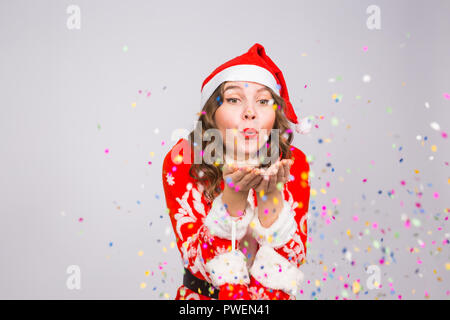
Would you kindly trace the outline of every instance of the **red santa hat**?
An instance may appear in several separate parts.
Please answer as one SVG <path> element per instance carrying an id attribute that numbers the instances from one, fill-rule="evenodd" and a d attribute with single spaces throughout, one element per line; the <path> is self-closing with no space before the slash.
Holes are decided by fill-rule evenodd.
<path id="1" fill-rule="evenodd" d="M 296 125 L 297 133 L 302 131 L 298 120 L 292 105 L 290 101 L 287 88 L 282 72 L 271 59 L 267 55 L 263 46 L 256 42 L 247 52 L 228 61 L 215 69 L 204 81 L 201 88 L 201 108 L 206 102 L 220 84 L 226 81 L 244 81 L 257 82 L 270 88 L 276 93 L 284 99 L 286 106 L 284 110 L 287 119 Z"/>

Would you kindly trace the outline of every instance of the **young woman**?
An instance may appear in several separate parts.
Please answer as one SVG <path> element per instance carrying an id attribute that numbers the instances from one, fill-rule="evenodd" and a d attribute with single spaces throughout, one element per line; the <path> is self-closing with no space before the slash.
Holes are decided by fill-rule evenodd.
<path id="1" fill-rule="evenodd" d="M 306 218 L 310 193 L 309 166 L 304 153 L 292 145 L 293 134 L 288 122 L 299 123 L 290 102 L 282 73 L 266 54 L 263 46 L 256 43 L 246 53 L 227 62 L 214 70 L 204 81 L 202 87 L 202 109 L 197 127 L 191 133 L 188 140 L 181 138 L 164 159 L 162 176 L 167 206 L 185 269 L 183 284 L 177 291 L 176 299 L 295 299 L 303 279 L 301 268 L 306 256 L 307 224 Z M 207 136 L 218 132 L 213 141 Z"/>

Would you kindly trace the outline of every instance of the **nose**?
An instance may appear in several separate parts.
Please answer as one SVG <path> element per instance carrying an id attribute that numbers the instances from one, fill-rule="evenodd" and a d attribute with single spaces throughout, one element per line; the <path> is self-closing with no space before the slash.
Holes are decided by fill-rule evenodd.
<path id="1" fill-rule="evenodd" d="M 246 120 L 254 120 L 256 117 L 256 115 L 252 110 L 248 109 L 244 112 L 243 117 L 243 119 Z"/>

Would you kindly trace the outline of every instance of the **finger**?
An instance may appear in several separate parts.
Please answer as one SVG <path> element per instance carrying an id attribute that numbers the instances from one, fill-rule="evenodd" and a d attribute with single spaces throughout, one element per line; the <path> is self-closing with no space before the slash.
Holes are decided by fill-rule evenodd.
<path id="1" fill-rule="evenodd" d="M 224 176 L 234 172 L 239 169 L 234 163 L 225 163 L 223 166 L 223 174 Z"/>
<path id="2" fill-rule="evenodd" d="M 250 188 L 255 188 L 260 184 L 263 179 L 263 177 L 259 175 L 257 175 L 253 180 L 248 183 L 250 184 L 248 184 Z"/>
<path id="3" fill-rule="evenodd" d="M 290 160 L 287 160 L 284 167 L 284 183 L 287 183 L 289 180 L 290 173 L 290 169 L 291 165 L 290 164 Z"/>
<path id="4" fill-rule="evenodd" d="M 281 164 L 278 170 L 277 177 L 277 183 L 280 182 L 284 183 L 285 173 L 285 164 L 284 159 L 281 163 Z"/>
<path id="5" fill-rule="evenodd" d="M 287 163 L 286 162 L 283 166 L 283 174 L 281 178 L 278 182 L 278 183 L 282 183 L 283 187 L 286 182 L 287 184 L 287 179 L 289 170 L 288 167 Z M 278 189 L 278 185 L 277 183 L 277 187 Z"/>
<path id="6" fill-rule="evenodd" d="M 239 185 L 243 188 L 244 188 L 248 187 L 250 182 L 255 178 L 257 177 L 255 170 L 251 170 L 239 181 Z"/>
<path id="7" fill-rule="evenodd" d="M 269 180 L 268 180 L 263 177 L 263 178 L 260 183 L 256 188 L 255 191 L 258 191 L 256 192 L 261 193 L 262 190 L 265 193 L 267 190 Z"/>
<path id="8" fill-rule="evenodd" d="M 289 182 L 290 176 L 290 170 L 292 166 L 293 162 L 290 158 L 287 164 L 287 169 L 285 173 L 286 181 L 286 183 Z"/>
<path id="9" fill-rule="evenodd" d="M 278 167 L 277 163 L 275 163 L 271 165 L 264 173 L 265 176 L 269 176 L 269 177 L 273 175 L 276 175 L 278 171 Z"/>
<path id="10" fill-rule="evenodd" d="M 270 175 L 270 178 L 268 182 L 268 185 L 267 190 L 269 191 L 273 191 L 276 187 L 277 180 L 277 176 L 276 175 L 272 175 L 271 177 Z"/>
<path id="11" fill-rule="evenodd" d="M 235 185 L 237 183 L 245 176 L 246 172 L 243 170 L 239 170 L 239 169 L 232 173 L 227 176 L 227 180 L 229 180 L 230 177 Z"/>

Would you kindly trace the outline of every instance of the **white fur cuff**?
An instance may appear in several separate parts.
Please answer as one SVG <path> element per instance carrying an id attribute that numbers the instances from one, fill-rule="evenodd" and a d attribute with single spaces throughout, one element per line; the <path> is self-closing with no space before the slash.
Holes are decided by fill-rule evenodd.
<path id="1" fill-rule="evenodd" d="M 222 199 L 223 194 L 219 194 L 214 200 L 211 208 L 204 222 L 207 227 L 212 235 L 217 236 L 224 239 L 232 240 L 232 221 L 235 221 L 236 225 L 236 240 L 240 240 L 243 238 L 247 231 L 248 226 L 254 215 L 254 210 L 251 205 L 247 198 L 247 205 L 244 216 L 238 217 L 234 217 L 229 214 L 224 205 Z"/>
<path id="2" fill-rule="evenodd" d="M 244 254 L 239 250 L 237 250 L 218 255 L 213 259 L 206 263 L 206 271 L 210 274 L 209 276 L 214 286 L 218 287 L 226 283 L 235 284 L 249 284 L 250 280 L 248 272 Z"/>
<path id="3" fill-rule="evenodd" d="M 282 290 L 290 294 L 296 295 L 299 286 L 303 280 L 304 277 L 303 272 L 298 269 L 295 265 L 291 263 L 272 248 L 268 246 L 261 246 L 258 251 L 249 273 L 259 282 L 266 287 L 273 289 Z"/>
<path id="4" fill-rule="evenodd" d="M 264 245 L 269 246 L 273 248 L 277 248 L 281 247 L 287 243 L 293 236 L 297 228 L 297 224 L 294 217 L 295 216 L 295 212 L 287 201 L 283 199 L 284 203 L 284 206 L 277 219 L 268 229 L 262 226 L 259 219 L 258 214 L 255 214 L 250 224 L 250 228 L 254 238 L 257 240 L 260 245 Z"/>

